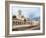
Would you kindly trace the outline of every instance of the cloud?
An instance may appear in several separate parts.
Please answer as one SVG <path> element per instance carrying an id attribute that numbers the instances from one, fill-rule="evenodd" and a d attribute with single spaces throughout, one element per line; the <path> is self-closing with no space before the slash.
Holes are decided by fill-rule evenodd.
<path id="1" fill-rule="evenodd" d="M 23 14 L 26 18 L 27 17 L 32 14 L 34 14 L 34 17 L 39 16 L 40 16 L 40 8 L 38 7 L 29 7 L 31 8 L 27 7 L 20 7 L 12 6 L 12 10 L 11 8 L 12 12 L 13 13 L 11 14 L 16 15 L 19 9 L 20 10 L 22 11 L 22 16 Z"/>

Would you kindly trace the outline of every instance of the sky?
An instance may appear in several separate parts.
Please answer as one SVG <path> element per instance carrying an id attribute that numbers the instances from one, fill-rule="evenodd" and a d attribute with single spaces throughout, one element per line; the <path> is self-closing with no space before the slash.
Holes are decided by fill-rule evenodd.
<path id="1" fill-rule="evenodd" d="M 35 17 L 39 17 L 40 15 L 40 7 L 22 7 L 16 6 L 12 6 L 12 10 L 11 8 L 12 12 L 12 15 L 16 15 L 19 9 L 20 10 L 22 11 L 22 15 L 26 16 L 24 17 L 28 17 L 32 15 L 33 15 L 33 19 Z"/>

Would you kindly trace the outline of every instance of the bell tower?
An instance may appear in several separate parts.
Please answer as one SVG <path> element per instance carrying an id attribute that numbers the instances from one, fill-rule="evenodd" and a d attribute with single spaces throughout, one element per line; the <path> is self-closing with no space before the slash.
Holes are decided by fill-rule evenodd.
<path id="1" fill-rule="evenodd" d="M 21 19 L 22 13 L 21 9 L 20 11 L 19 9 L 17 12 L 17 18 L 20 19 Z"/>
<path id="2" fill-rule="evenodd" d="M 21 12 L 23 11 L 19 10 L 18 11 L 18 15 L 21 15 Z"/>

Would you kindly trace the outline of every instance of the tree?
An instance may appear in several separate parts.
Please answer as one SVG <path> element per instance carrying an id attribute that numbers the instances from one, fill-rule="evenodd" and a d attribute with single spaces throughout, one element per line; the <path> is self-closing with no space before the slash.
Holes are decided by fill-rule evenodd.
<path id="1" fill-rule="evenodd" d="M 26 19 L 24 19 L 24 22 L 26 22 Z"/>
<path id="2" fill-rule="evenodd" d="M 16 18 L 15 14 L 14 16 L 11 17 Z"/>

